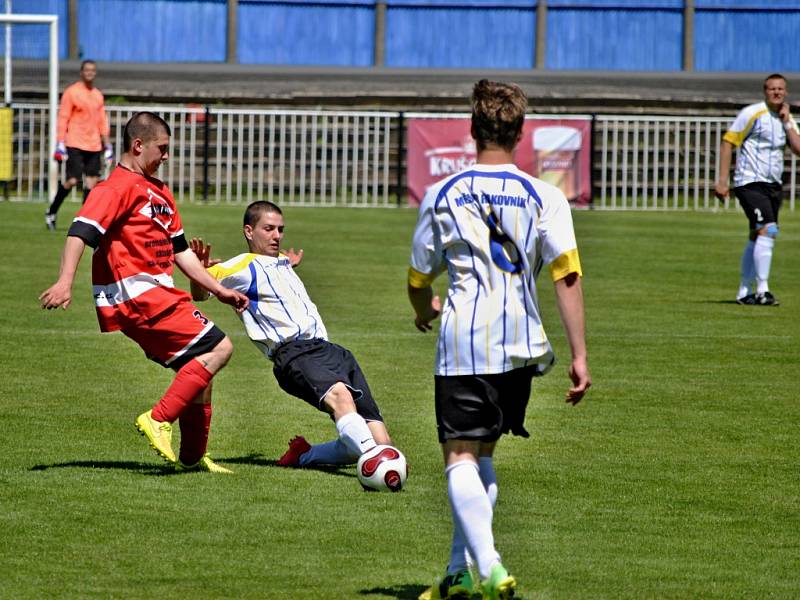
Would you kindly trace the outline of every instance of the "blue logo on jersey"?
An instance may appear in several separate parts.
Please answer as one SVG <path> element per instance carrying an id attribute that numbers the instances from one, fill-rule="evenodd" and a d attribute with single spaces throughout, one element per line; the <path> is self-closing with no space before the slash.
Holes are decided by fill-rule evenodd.
<path id="1" fill-rule="evenodd" d="M 485 215 L 490 237 L 490 251 L 492 259 L 496 266 L 506 272 L 513 274 L 517 274 L 523 271 L 523 264 L 520 253 L 513 241 L 502 229 L 495 214 L 489 209 L 489 213 Z"/>

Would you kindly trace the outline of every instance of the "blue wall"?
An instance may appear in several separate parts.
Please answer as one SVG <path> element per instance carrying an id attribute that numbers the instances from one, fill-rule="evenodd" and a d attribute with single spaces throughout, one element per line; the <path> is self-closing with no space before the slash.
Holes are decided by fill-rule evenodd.
<path id="1" fill-rule="evenodd" d="M 337 2 L 324 2 L 312 0 L 239 0 L 237 56 L 240 63 L 310 65 L 367 66 L 374 64 L 374 0 L 341 0 Z"/>
<path id="2" fill-rule="evenodd" d="M 496 2 L 461 0 L 387 0 L 385 55 L 385 66 L 399 67 L 509 68 L 526 69 L 534 67 L 536 19 L 536 0 L 511 0 Z"/>
<path id="3" fill-rule="evenodd" d="M 800 0 L 696 0 L 695 33 L 695 69 L 701 71 L 800 71 Z"/>
<path id="4" fill-rule="evenodd" d="M 389 67 L 442 68 L 529 69 L 535 65 L 537 0 L 385 0 L 384 64 Z M 683 69 L 683 0 L 547 0 L 545 67 L 549 69 L 675 71 Z M 78 37 L 81 56 L 103 61 L 138 62 L 222 62 L 226 60 L 227 0 L 79 0 L 78 5 Z M 371 66 L 375 63 L 375 23 L 378 0 L 238 0 L 237 60 L 243 64 Z M 694 68 L 698 71 L 800 71 L 800 0 L 695 0 Z M 68 0 L 14 0 L 14 12 L 59 15 L 59 55 L 68 56 Z M 23 58 L 45 58 L 47 51 L 47 26 L 14 27 L 14 55 Z M 5 33 L 0 27 L 0 49 Z"/>
<path id="5" fill-rule="evenodd" d="M 80 52 L 83 57 L 107 61 L 134 62 L 218 62 L 225 61 L 227 8 L 226 0 L 83 0 L 78 3 L 79 40 Z"/>
<path id="6" fill-rule="evenodd" d="M 673 71 L 682 69 L 683 0 L 548 0 L 547 40 L 545 66 L 550 69 L 652 70 Z"/>

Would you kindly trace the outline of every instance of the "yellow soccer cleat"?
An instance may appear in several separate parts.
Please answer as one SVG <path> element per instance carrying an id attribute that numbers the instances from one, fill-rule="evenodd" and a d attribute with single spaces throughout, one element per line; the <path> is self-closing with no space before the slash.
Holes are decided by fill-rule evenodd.
<path id="1" fill-rule="evenodd" d="M 137 417 L 135 424 L 137 428 L 148 440 L 151 447 L 155 449 L 159 456 L 172 463 L 176 462 L 176 457 L 171 446 L 172 427 L 170 423 L 157 421 L 152 418 L 151 410 L 141 414 Z"/>
<path id="2" fill-rule="evenodd" d="M 495 563 L 492 567 L 489 577 L 481 582 L 482 600 L 508 600 L 514 597 L 516 585 L 516 581 L 500 563 Z"/>
<path id="3" fill-rule="evenodd" d="M 177 461 L 175 466 L 177 471 L 186 472 L 197 471 L 201 471 L 213 473 L 228 474 L 232 474 L 232 471 L 214 462 L 207 453 L 195 465 L 186 465 L 180 461 Z"/>

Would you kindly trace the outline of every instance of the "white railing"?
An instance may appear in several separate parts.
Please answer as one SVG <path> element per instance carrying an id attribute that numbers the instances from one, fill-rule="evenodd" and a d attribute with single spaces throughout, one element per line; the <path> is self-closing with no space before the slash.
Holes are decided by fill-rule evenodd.
<path id="1" fill-rule="evenodd" d="M 654 209 L 659 210 L 712 209 L 721 205 L 714 196 L 713 188 L 717 175 L 718 151 L 722 138 L 733 117 L 692 117 L 626 116 L 596 116 L 594 134 L 596 172 L 594 207 L 604 209 Z M 789 192 L 789 208 L 794 210 L 797 187 L 796 156 L 787 152 L 786 168 Z M 733 205 L 730 198 L 724 206 Z"/>
<path id="2" fill-rule="evenodd" d="M 161 113 L 172 129 L 171 157 L 159 172 L 180 202 L 246 203 L 260 198 L 287 205 L 314 206 L 398 206 L 397 193 L 401 190 L 400 113 L 394 112 L 229 109 L 162 106 L 108 106 L 113 142 L 118 154 L 122 149 L 122 128 L 131 115 L 142 109 Z M 593 207 L 600 209 L 623 210 L 701 210 L 719 207 L 713 194 L 719 144 L 731 117 L 683 117 L 619 115 L 594 117 L 593 164 Z M 11 199 L 48 201 L 47 172 L 50 161 L 46 104 L 14 104 L 14 179 L 7 188 Z M 796 157 L 786 159 L 788 206 L 793 211 L 797 194 Z"/>
<path id="3" fill-rule="evenodd" d="M 318 206 L 397 206 L 396 179 L 390 179 L 390 170 L 395 173 L 399 112 L 337 112 L 329 111 L 230 109 L 152 106 L 107 106 L 113 144 L 118 154 L 121 150 L 124 124 L 137 111 L 148 110 L 158 113 L 168 122 L 172 131 L 171 156 L 160 172 L 179 202 L 245 203 L 258 199 L 272 200 L 283 205 Z M 50 159 L 46 138 L 47 115 L 42 104 L 15 104 L 14 128 L 15 178 L 11 193 L 13 199 L 46 201 L 46 181 L 43 177 Z M 209 125 L 206 139 L 206 119 Z"/>

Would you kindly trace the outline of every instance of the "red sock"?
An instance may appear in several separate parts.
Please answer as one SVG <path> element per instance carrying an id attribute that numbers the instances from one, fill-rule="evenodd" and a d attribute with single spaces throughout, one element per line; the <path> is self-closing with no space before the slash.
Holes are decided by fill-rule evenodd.
<path id="1" fill-rule="evenodd" d="M 201 394 L 204 389 L 210 384 L 213 376 L 198 360 L 191 360 L 179 370 L 175 378 L 165 394 L 152 410 L 152 418 L 157 421 L 173 423 L 190 403 Z"/>
<path id="2" fill-rule="evenodd" d="M 191 403 L 184 409 L 179 418 L 181 437 L 179 459 L 184 465 L 194 465 L 201 459 L 206 452 L 212 413 L 212 404 Z"/>

